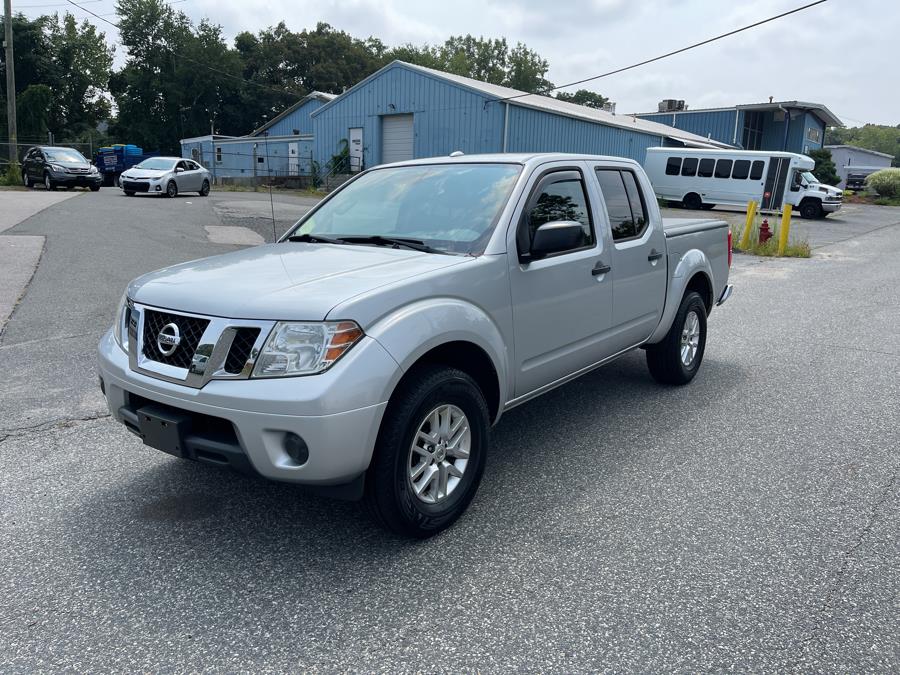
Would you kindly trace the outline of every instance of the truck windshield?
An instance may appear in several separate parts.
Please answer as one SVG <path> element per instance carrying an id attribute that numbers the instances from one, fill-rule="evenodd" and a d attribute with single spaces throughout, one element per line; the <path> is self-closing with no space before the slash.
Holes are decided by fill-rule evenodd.
<path id="1" fill-rule="evenodd" d="M 819 182 L 817 178 L 811 172 L 807 171 L 800 172 L 800 174 L 804 182 L 808 184 L 818 184 Z"/>
<path id="2" fill-rule="evenodd" d="M 380 236 L 418 241 L 432 248 L 445 252 L 477 255 L 483 251 L 522 168 L 519 164 L 448 164 L 395 167 L 374 170 L 361 176 L 332 197 L 313 213 L 298 222 L 288 235 L 322 235 L 335 239 Z"/>
<path id="3" fill-rule="evenodd" d="M 171 170 L 175 164 L 175 160 L 162 158 L 152 158 L 142 161 L 133 168 L 151 170 Z"/>

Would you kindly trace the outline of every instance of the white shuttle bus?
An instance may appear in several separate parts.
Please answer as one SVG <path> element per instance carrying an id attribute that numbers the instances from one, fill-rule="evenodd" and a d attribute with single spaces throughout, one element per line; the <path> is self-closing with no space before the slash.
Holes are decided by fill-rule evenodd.
<path id="1" fill-rule="evenodd" d="M 644 165 L 657 196 L 661 199 L 679 203 L 688 209 L 712 208 L 716 205 L 723 205 L 744 207 L 751 200 L 755 200 L 763 211 L 780 211 L 785 204 L 790 204 L 805 218 L 821 218 L 840 209 L 842 202 L 842 191 L 836 187 L 820 184 L 813 175 L 814 161 L 808 156 L 786 152 L 751 151 L 657 147 L 648 149 Z"/>

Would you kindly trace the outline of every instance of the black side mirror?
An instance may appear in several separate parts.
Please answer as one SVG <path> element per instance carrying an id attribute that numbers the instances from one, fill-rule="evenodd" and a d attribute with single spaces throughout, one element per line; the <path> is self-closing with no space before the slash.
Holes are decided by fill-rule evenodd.
<path id="1" fill-rule="evenodd" d="M 574 221 L 557 221 L 540 225 L 535 232 L 530 251 L 532 259 L 538 259 L 557 252 L 573 249 L 580 247 L 584 238 L 583 226 L 579 223 Z"/>
<path id="2" fill-rule="evenodd" d="M 794 192 L 800 191 L 801 187 L 799 184 L 795 183 L 791 185 L 789 189 Z"/>

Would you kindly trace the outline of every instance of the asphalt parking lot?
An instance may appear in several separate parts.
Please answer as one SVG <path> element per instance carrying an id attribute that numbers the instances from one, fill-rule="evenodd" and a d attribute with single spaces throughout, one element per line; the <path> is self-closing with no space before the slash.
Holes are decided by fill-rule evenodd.
<path id="1" fill-rule="evenodd" d="M 313 497 L 292 488 L 174 459 L 146 447 L 108 417 L 96 380 L 94 351 L 127 282 L 144 271 L 236 248 L 250 233 L 271 240 L 271 206 L 265 194 L 219 193 L 203 197 L 127 199 L 111 188 L 30 210 L 26 202 L 40 192 L 0 192 L 0 212 L 14 202 L 26 218 L 0 233 L 0 240 L 44 236 L 40 261 L 0 336 L 0 567 L 0 662 L 2 671 L 462 671 L 893 671 L 900 669 L 900 310 L 900 209 L 854 206 L 825 221 L 795 221 L 815 246 L 812 260 L 776 260 L 737 256 L 732 271 L 735 295 L 712 315 L 703 370 L 688 388 L 662 388 L 652 381 L 638 352 L 505 415 L 496 429 L 482 487 L 468 513 L 450 530 L 424 543 L 399 540 L 374 528 L 357 505 Z M 310 199 L 276 196 L 276 233 L 311 206 Z"/>

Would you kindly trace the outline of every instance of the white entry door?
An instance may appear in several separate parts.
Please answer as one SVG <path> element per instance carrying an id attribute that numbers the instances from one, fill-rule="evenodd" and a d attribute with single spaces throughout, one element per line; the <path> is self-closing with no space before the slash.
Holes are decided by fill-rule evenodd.
<path id="1" fill-rule="evenodd" d="M 293 142 L 288 144 L 289 148 L 289 175 L 294 176 L 299 175 L 299 143 Z"/>
<path id="2" fill-rule="evenodd" d="M 414 155 L 414 130 L 412 114 L 382 116 L 382 163 L 388 163 L 412 159 Z"/>
<path id="3" fill-rule="evenodd" d="M 349 145 L 350 171 L 353 173 L 360 171 L 363 165 L 363 128 L 349 128 Z"/>

